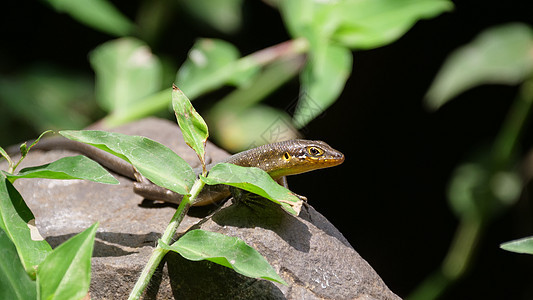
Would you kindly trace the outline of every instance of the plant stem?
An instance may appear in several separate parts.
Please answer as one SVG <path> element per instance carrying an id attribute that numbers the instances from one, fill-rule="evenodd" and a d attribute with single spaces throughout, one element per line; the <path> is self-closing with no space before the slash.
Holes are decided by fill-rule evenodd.
<path id="1" fill-rule="evenodd" d="M 262 67 L 280 59 L 299 54 L 305 53 L 309 47 L 307 40 L 301 38 L 290 40 L 258 51 L 241 58 L 236 61 L 227 67 L 234 68 L 235 72 L 246 70 L 257 67 Z M 113 127 L 145 116 L 150 115 L 167 108 L 171 98 L 171 89 L 169 88 L 151 95 L 138 102 L 123 109 L 117 112 L 113 112 L 103 120 L 106 126 Z M 223 75 L 213 80 L 218 84 L 222 85 L 226 83 L 227 79 L 224 72 L 218 72 Z M 203 91 L 189 91 L 188 94 L 189 99 L 197 98 Z"/>
<path id="2" fill-rule="evenodd" d="M 469 265 L 477 244 L 481 236 L 483 229 L 483 225 L 480 219 L 476 218 L 464 218 L 460 223 L 451 246 L 440 268 L 427 278 L 406 298 L 410 300 L 438 299 L 445 290 L 453 283 L 463 276 Z"/>
<path id="3" fill-rule="evenodd" d="M 169 245 L 179 225 L 188 211 L 190 207 L 206 183 L 199 179 L 198 178 L 191 189 L 191 196 L 184 196 L 182 200 L 160 240 L 162 243 Z M 140 276 L 130 294 L 128 300 L 139 299 L 140 298 L 146 287 L 149 283 L 153 275 L 159 264 L 168 251 L 169 250 L 162 249 L 159 244 L 158 244 L 154 250 L 148 262 L 145 266 Z"/>
<path id="4" fill-rule="evenodd" d="M 478 242 L 481 238 L 486 224 L 488 223 L 491 216 L 484 215 L 475 217 L 463 217 L 455 234 L 454 239 L 445 259 L 442 263 L 441 268 L 424 280 L 411 294 L 407 299 L 413 300 L 426 299 L 438 299 L 447 288 L 459 280 L 464 274 L 471 263 Z M 520 134 L 526 123 L 532 107 L 533 101 L 533 79 L 529 79 L 524 82 L 521 87 L 517 98 L 515 99 L 503 124 L 500 131 L 496 137 L 492 149 L 492 165 L 498 168 L 504 168 L 512 161 L 513 153 L 518 143 Z M 476 199 L 477 202 L 481 203 L 487 199 Z"/>
<path id="5" fill-rule="evenodd" d="M 527 80 L 521 85 L 518 96 L 512 105 L 505 121 L 494 143 L 493 151 L 494 159 L 497 164 L 508 160 L 511 156 L 518 143 L 518 139 L 530 113 L 533 102 L 533 78 L 528 80 Z"/>

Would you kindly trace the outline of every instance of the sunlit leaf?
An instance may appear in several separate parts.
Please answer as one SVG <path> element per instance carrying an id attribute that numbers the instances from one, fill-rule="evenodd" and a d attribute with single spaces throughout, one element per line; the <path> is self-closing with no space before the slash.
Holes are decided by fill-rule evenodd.
<path id="1" fill-rule="evenodd" d="M 122 114 L 142 99 L 160 90 L 162 77 L 162 68 L 159 59 L 153 54 L 148 46 L 141 41 L 133 38 L 123 38 L 107 42 L 99 46 L 90 53 L 90 61 L 96 76 L 96 88 L 97 98 L 101 106 L 114 114 Z"/>
<path id="2" fill-rule="evenodd" d="M 59 12 L 67 13 L 80 22 L 101 31 L 118 36 L 128 35 L 134 30 L 134 24 L 128 19 L 118 10 L 114 7 L 112 3 L 106 0 L 83 0 L 79 1 L 61 0 L 44 0 Z"/>
<path id="3" fill-rule="evenodd" d="M 520 239 L 511 241 L 501 244 L 500 247 L 505 250 L 518 253 L 533 254 L 533 237 L 528 237 Z"/>
<path id="4" fill-rule="evenodd" d="M 80 299 L 86 296 L 89 289 L 91 274 L 91 259 L 93 251 L 95 233 L 99 224 L 96 223 L 84 231 L 74 236 L 53 250 L 39 266 L 37 273 L 37 280 L 40 299 Z"/>
<path id="5" fill-rule="evenodd" d="M 0 227 L 14 244 L 16 248 L 22 263 L 28 274 L 34 278 L 35 276 L 35 268 L 41 263 L 51 250 L 50 246 L 40 235 L 35 225 L 35 218 L 21 196 L 6 177 L 3 172 L 0 172 Z"/>
<path id="6" fill-rule="evenodd" d="M 173 85 L 172 100 L 173 108 L 180 128 L 183 134 L 183 137 L 185 141 L 197 154 L 203 166 L 205 167 L 205 145 L 209 134 L 207 125 L 202 117 L 197 112 L 194 108 L 185 94 L 177 87 Z"/>
<path id="7" fill-rule="evenodd" d="M 35 299 L 37 298 L 36 289 L 36 285 L 27 274 L 19 258 L 16 248 L 5 232 L 0 227 L 0 299 L 14 299 L 18 300 Z"/>
<path id="8" fill-rule="evenodd" d="M 193 261 L 208 260 L 232 269 L 241 274 L 253 278 L 261 278 L 287 285 L 287 284 L 276 272 L 262 255 L 239 238 L 226 236 L 218 233 L 199 230 L 192 230 L 183 236 L 171 246 L 165 245 L 160 240 L 160 246 L 165 249 L 179 253 L 185 258 Z"/>
<path id="9" fill-rule="evenodd" d="M 208 185 L 223 184 L 232 186 L 254 193 L 281 205 L 285 210 L 294 215 L 298 215 L 301 209 L 302 201 L 289 190 L 283 187 L 276 182 L 264 171 L 258 168 L 249 168 L 227 163 L 220 163 L 212 167 L 207 177 L 202 177 L 202 180 Z"/>
<path id="10" fill-rule="evenodd" d="M 119 184 L 119 181 L 114 178 L 106 169 L 96 162 L 84 156 L 80 155 L 79 156 L 65 157 L 51 163 L 39 166 L 24 168 L 14 175 L 6 175 L 12 182 L 17 179 L 22 178 L 36 178 L 59 179 L 83 179 L 101 183 L 114 184 Z"/>
<path id="11" fill-rule="evenodd" d="M 60 134 L 67 138 L 94 146 L 119 157 L 131 163 L 144 176 L 154 183 L 160 186 L 181 194 L 188 194 L 191 187 L 195 179 L 195 175 L 191 167 L 180 157 L 171 150 L 163 145 L 145 137 L 124 135 L 124 134 L 101 131 L 60 131 Z"/>
<path id="12" fill-rule="evenodd" d="M 478 85 L 487 84 L 517 84 L 530 77 L 533 71 L 533 29 L 523 24 L 509 24 L 489 29 L 483 32 L 470 43 L 456 50 L 447 58 L 429 90 L 426 96 L 426 105 L 432 109 L 437 109 L 444 104 L 459 94 Z"/>

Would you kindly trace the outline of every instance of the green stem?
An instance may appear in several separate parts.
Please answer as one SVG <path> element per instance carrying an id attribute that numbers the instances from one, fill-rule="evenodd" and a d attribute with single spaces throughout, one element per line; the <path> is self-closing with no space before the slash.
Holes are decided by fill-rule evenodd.
<path id="1" fill-rule="evenodd" d="M 483 226 L 481 221 L 477 218 L 463 219 L 458 228 L 451 246 L 446 257 L 443 262 L 440 269 L 425 279 L 406 299 L 415 300 L 438 299 L 445 290 L 452 284 L 462 277 L 466 271 L 470 263 L 477 244 L 481 236 Z"/>
<path id="2" fill-rule="evenodd" d="M 436 299 L 450 286 L 459 280 L 464 274 L 471 263 L 477 244 L 481 237 L 485 223 L 489 221 L 490 216 L 479 216 L 475 217 L 463 217 L 458 228 L 451 246 L 446 257 L 443 262 L 440 269 L 426 279 L 409 295 L 408 299 L 412 300 L 425 299 Z M 522 85 L 518 96 L 513 103 L 499 133 L 495 139 L 492 151 L 493 157 L 493 164 L 497 169 L 502 168 L 509 164 L 519 139 L 522 129 L 525 125 L 533 103 L 533 78 L 525 81 Z M 486 199 L 476 199 L 476 201 L 482 202 Z"/>
<path id="3" fill-rule="evenodd" d="M 168 245 L 176 232 L 179 225 L 188 211 L 191 205 L 197 197 L 205 184 L 202 180 L 198 179 L 191 188 L 191 195 L 183 197 L 181 202 L 161 238 L 160 241 Z M 161 261 L 168 251 L 169 250 L 162 249 L 159 244 L 158 244 L 154 250 L 148 262 L 145 266 L 140 276 L 130 294 L 128 300 L 139 299 L 150 281 L 154 273 Z"/>
<path id="4" fill-rule="evenodd" d="M 529 79 L 522 84 L 517 98 L 512 105 L 505 121 L 494 143 L 493 151 L 495 162 L 498 164 L 507 161 L 511 156 L 518 143 L 519 136 L 529 115 L 533 101 L 533 79 Z"/>
<path id="5" fill-rule="evenodd" d="M 231 114 L 236 114 L 245 110 L 263 99 L 295 76 L 301 69 L 303 65 L 303 59 L 288 59 L 273 64 L 264 70 L 252 83 L 245 87 L 239 88 L 235 90 L 219 101 L 209 110 L 209 117 L 215 119 L 221 116 Z"/>
<path id="6" fill-rule="evenodd" d="M 257 67 L 261 67 L 286 57 L 304 53 L 308 50 L 309 46 L 307 40 L 301 38 L 290 40 L 261 50 L 241 58 L 232 64 L 228 65 L 229 70 L 219 70 L 220 76 L 214 76 L 210 85 L 215 86 L 219 86 L 225 84 L 228 79 L 228 74 L 233 74 L 234 72 L 246 70 Z M 104 119 L 105 125 L 111 127 L 115 126 L 150 115 L 167 108 L 171 99 L 171 89 L 165 89 L 146 98 L 118 112 L 113 112 Z M 206 91 L 189 90 L 187 95 L 189 99 L 197 98 L 201 93 L 205 93 Z"/>
<path id="7" fill-rule="evenodd" d="M 477 244 L 481 236 L 483 225 L 482 221 L 478 218 L 464 218 L 460 223 L 451 246 L 446 257 L 443 262 L 441 268 L 443 275 L 451 281 L 454 281 L 460 278 L 466 271 L 470 263 Z"/>

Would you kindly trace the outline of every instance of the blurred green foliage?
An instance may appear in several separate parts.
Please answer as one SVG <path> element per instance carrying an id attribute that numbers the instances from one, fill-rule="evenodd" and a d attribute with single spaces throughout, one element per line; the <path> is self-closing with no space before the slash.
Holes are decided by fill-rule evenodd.
<path id="1" fill-rule="evenodd" d="M 521 133 L 530 113 L 533 100 L 533 36 L 533 30 L 524 24 L 514 23 L 487 29 L 468 44 L 451 53 L 437 75 L 426 96 L 426 105 L 431 109 L 437 109 L 461 93 L 476 86 L 486 84 L 520 84 L 520 91 L 513 103 L 505 121 L 493 142 L 472 153 L 469 160 L 456 167 L 449 182 L 448 193 L 449 206 L 460 221 L 450 248 L 439 269 L 427 278 L 412 294 L 409 299 L 436 299 L 449 287 L 463 277 L 472 263 L 479 242 L 482 238 L 488 225 L 519 199 L 526 181 L 520 174 L 521 154 L 517 151 Z M 533 248 L 529 242 L 520 241 L 514 244 L 508 244 L 503 248 L 519 252 L 533 252 Z"/>
<path id="2" fill-rule="evenodd" d="M 176 83 L 192 100 L 227 86 L 233 87 L 226 96 L 230 99 L 239 99 L 239 103 L 248 108 L 236 114 L 231 101 L 222 99 L 215 112 L 207 113 L 208 121 L 218 125 L 212 136 L 223 146 L 235 152 L 251 146 L 278 141 L 257 136 L 270 130 L 275 120 L 282 119 L 289 129 L 284 135 L 276 135 L 269 138 L 295 138 L 298 134 L 296 128 L 301 128 L 323 112 L 339 97 L 352 70 L 352 50 L 376 48 L 395 41 L 420 20 L 434 17 L 454 7 L 450 0 L 363 0 L 325 1 L 296 0 L 292 1 L 267 1 L 268 4 L 278 9 L 292 39 L 243 56 L 235 46 L 226 41 L 200 38 L 189 52 L 188 57 L 177 71 Z M 83 116 L 74 115 L 64 107 L 70 106 L 88 106 L 91 99 L 96 99 L 100 109 L 106 112 L 102 124 L 114 126 L 162 111 L 169 111 L 171 83 L 165 80 L 175 64 L 149 49 L 162 35 L 168 20 L 181 12 L 213 30 L 226 34 L 234 34 L 242 24 L 242 0 L 185 0 L 176 2 L 165 0 L 143 2 L 139 7 L 138 20 L 132 21 L 109 1 L 103 0 L 66 1 L 46 0 L 50 7 L 93 29 L 118 37 L 94 48 L 89 57 L 95 73 L 94 93 L 84 94 L 93 89 L 91 83 L 71 76 L 65 70 L 63 86 L 54 87 L 66 93 L 46 100 L 46 107 L 56 114 L 36 113 L 35 119 L 42 119 L 34 124 L 37 130 L 61 128 L 77 129 L 102 116 L 91 106 Z M 2 113 L 28 117 L 29 108 L 41 94 L 28 81 L 27 73 L 16 76 L 0 76 L 0 82 L 7 82 L 13 92 L 0 94 L 0 99 L 7 109 Z M 287 102 L 287 107 L 296 107 L 292 113 L 257 104 L 286 82 L 299 75 L 301 90 L 297 105 Z M 272 84 L 258 78 L 266 72 L 271 79 L 274 71 L 281 79 Z M 29 99 L 26 108 L 17 107 L 18 99 Z M 81 99 L 65 91 L 75 91 L 88 97 Z M 253 133 L 241 135 L 242 128 L 254 129 Z M 282 61 L 286 68 L 268 68 Z M 244 118 L 249 113 L 268 117 Z M 173 36 L 180 37 L 180 31 L 174 31 Z M 302 57 L 308 57 L 303 65 Z M 47 81 L 46 86 L 55 85 Z M 248 98 L 251 104 L 244 104 Z"/>

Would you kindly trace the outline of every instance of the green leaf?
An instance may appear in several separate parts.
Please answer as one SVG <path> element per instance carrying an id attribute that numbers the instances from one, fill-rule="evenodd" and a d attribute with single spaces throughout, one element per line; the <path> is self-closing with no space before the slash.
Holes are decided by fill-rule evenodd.
<path id="1" fill-rule="evenodd" d="M 24 168 L 15 175 L 7 175 L 7 176 L 11 182 L 20 178 L 36 178 L 59 179 L 83 179 L 101 183 L 114 184 L 119 184 L 119 182 L 98 163 L 84 156 L 80 155 L 79 156 L 65 157 L 51 163 L 39 166 Z"/>
<path id="2" fill-rule="evenodd" d="M 53 132 L 52 130 L 47 130 L 40 134 L 40 136 L 28 147 L 25 142 L 20 145 L 20 150 L 21 156 L 17 163 L 14 163 L 10 160 L 9 155 L 6 159 L 8 160 L 10 166 L 8 171 L 9 175 L 13 174 L 15 170 L 18 166 L 25 158 L 30 149 L 36 145 L 44 135 L 48 133 Z M 14 182 L 14 179 L 10 179 L 11 182 Z"/>
<path id="3" fill-rule="evenodd" d="M 130 106 L 135 105 L 144 98 L 156 92 L 161 88 L 162 72 L 162 67 L 158 58 L 152 54 L 148 46 L 142 41 L 132 38 L 123 38 L 107 42 L 99 46 L 91 52 L 89 57 L 96 76 L 96 92 L 100 105 L 105 109 L 119 115 L 126 113 Z"/>
<path id="4" fill-rule="evenodd" d="M 187 97 L 179 88 L 174 85 L 172 95 L 172 103 L 179 126 L 181 129 L 185 142 L 197 153 L 205 172 L 205 145 L 209 134 L 207 125 L 202 117 L 196 111 Z"/>
<path id="5" fill-rule="evenodd" d="M 298 215 L 301 209 L 302 201 L 289 190 L 281 186 L 275 181 L 264 171 L 258 168 L 252 167 L 243 167 L 227 163 L 219 163 L 212 167 L 207 177 L 201 177 L 204 182 L 210 185 L 223 184 L 232 186 L 254 193 L 281 205 L 285 210 L 294 215 Z"/>
<path id="6" fill-rule="evenodd" d="M 301 98 L 294 116 L 294 122 L 297 128 L 301 128 L 321 113 L 335 101 L 342 91 L 352 68 L 352 58 L 349 49 L 364 48 L 375 48 L 389 43 L 397 39 L 413 26 L 416 21 L 423 18 L 429 18 L 452 8 L 452 2 L 445 0 L 377 0 L 315 1 L 293 0 L 295 1 L 280 1 L 280 8 L 286 24 L 293 37 L 303 37 L 308 40 L 310 49 L 309 61 L 301 76 L 302 89 Z"/>
<path id="7" fill-rule="evenodd" d="M 432 18 L 442 13 L 453 9 L 453 2 L 446 0 L 368 0 L 364 1 L 349 1 L 339 2 L 326 18 L 330 19 L 334 19 L 338 22 L 338 26 L 332 34 L 331 38 L 343 45 L 352 49 L 371 49 L 386 45 L 393 42 L 402 36 L 419 20 Z"/>
<path id="8" fill-rule="evenodd" d="M 59 133 L 65 137 L 70 139 L 91 145 L 117 156 L 129 162 L 144 176 L 155 184 L 183 195 L 187 195 L 196 177 L 191 167 L 180 157 L 171 150 L 163 145 L 145 137 L 124 135 L 124 134 L 101 131 L 88 131 L 60 131 Z"/>
<path id="9" fill-rule="evenodd" d="M 24 269 L 17 253 L 16 248 L 5 232 L 0 227 L 0 299 L 21 299 L 19 300 L 33 299 L 37 299 L 36 288 L 36 284 L 28 275 Z"/>
<path id="10" fill-rule="evenodd" d="M 311 51 L 308 63 L 301 75 L 301 95 L 293 117 L 293 121 L 297 128 L 302 128 L 313 119 L 323 113 L 338 97 L 341 93 L 350 74 L 352 69 L 352 55 L 349 49 L 340 46 L 336 46 L 318 41 L 311 42 Z"/>
<path id="11" fill-rule="evenodd" d="M 528 25 L 513 23 L 488 29 L 483 32 L 470 43 L 456 50 L 447 58 L 426 95 L 426 105 L 432 109 L 437 109 L 444 104 L 459 94 L 478 85 L 487 84 L 518 84 L 533 74 L 533 30 Z"/>
<path id="12" fill-rule="evenodd" d="M 433 17 L 441 13 L 453 9 L 453 2 L 446 0 L 358 0 L 336 1 L 315 1 L 296 0 L 292 1 L 280 1 L 281 11 L 285 22 L 290 32 L 293 37 L 305 37 L 312 40 L 314 36 L 321 36 L 326 43 L 330 40 L 352 49 L 367 49 L 379 47 L 392 42 L 401 36 L 419 20 Z"/>
<path id="13" fill-rule="evenodd" d="M 176 83 L 190 99 L 194 99 L 205 93 L 216 89 L 226 84 L 240 85 L 245 83 L 252 79 L 254 74 L 258 71 L 258 66 L 253 64 L 247 65 L 238 64 L 238 60 L 240 56 L 238 49 L 230 43 L 221 40 L 213 39 L 199 39 L 193 46 L 189 52 L 187 59 L 180 68 L 177 74 Z"/>
<path id="14" fill-rule="evenodd" d="M 99 223 L 96 223 L 84 231 L 74 236 L 53 250 L 39 266 L 37 273 L 37 281 L 40 299 L 80 299 L 86 296 L 88 292 L 90 283 L 91 271 L 91 259 L 93 250 L 95 234 Z"/>
<path id="15" fill-rule="evenodd" d="M 316 2 L 312 1 L 304 0 L 294 0 L 290 1 L 280 1 L 279 6 L 284 22 L 291 36 L 295 37 L 301 37 L 305 36 L 306 27 L 309 27 L 313 20 L 314 15 L 315 11 Z"/>
<path id="16" fill-rule="evenodd" d="M 193 261 L 208 260 L 226 267 L 233 269 L 240 274 L 253 278 L 261 278 L 287 285 L 287 284 L 276 272 L 262 255 L 239 238 L 226 236 L 218 233 L 205 231 L 197 229 L 190 231 L 183 236 L 171 246 L 166 245 L 160 241 L 159 245 L 164 249 L 176 252 L 185 258 Z"/>
<path id="17" fill-rule="evenodd" d="M 113 35 L 120 36 L 131 34 L 134 28 L 134 24 L 128 19 L 107 0 L 83 0 L 79 1 L 61 0 L 45 0 L 59 12 L 67 13 L 80 22 L 96 29 Z"/>
<path id="18" fill-rule="evenodd" d="M 37 139 L 33 141 L 29 147 L 28 148 L 25 141 L 20 147 L 22 156 L 26 156 L 29 151 L 38 143 L 45 134 L 49 133 L 53 133 L 53 131 L 51 130 L 47 130 L 43 132 L 42 132 Z"/>
<path id="19" fill-rule="evenodd" d="M 519 239 L 507 242 L 500 245 L 500 248 L 509 251 L 518 253 L 533 254 L 533 237 L 527 237 L 525 238 Z"/>
<path id="20" fill-rule="evenodd" d="M 35 277 L 35 268 L 41 263 L 51 250 L 50 246 L 40 235 L 35 225 L 35 218 L 18 192 L 7 178 L 3 172 L 0 172 L 0 227 L 14 244 L 16 248 L 21 261 L 28 274 L 33 278 Z"/>
<path id="21" fill-rule="evenodd" d="M 219 0 L 215 1 L 209 0 L 186 0 L 180 2 L 184 5 L 188 12 L 201 21 L 209 25 L 214 29 L 227 34 L 231 34 L 238 30 L 242 21 L 242 0 Z"/>
<path id="22" fill-rule="evenodd" d="M 7 153 L 1 146 L 0 148 L 0 153 L 1 157 L 3 157 L 7 161 L 10 166 L 13 164 L 13 161 L 12 161 L 10 156 Z"/>

